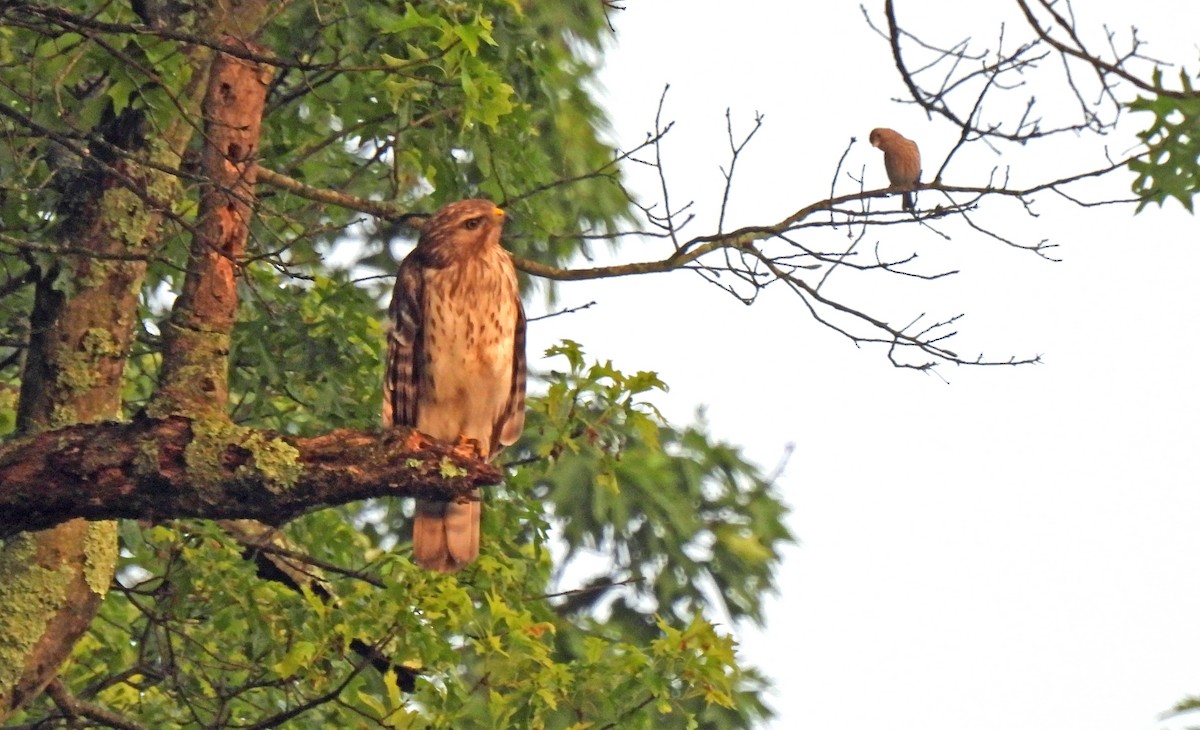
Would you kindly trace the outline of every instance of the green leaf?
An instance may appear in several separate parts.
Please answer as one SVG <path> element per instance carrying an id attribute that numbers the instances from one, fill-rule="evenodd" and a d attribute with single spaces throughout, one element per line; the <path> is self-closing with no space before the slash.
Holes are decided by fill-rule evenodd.
<path id="1" fill-rule="evenodd" d="M 309 641 L 298 641 L 291 648 L 273 667 L 278 674 L 284 677 L 291 677 L 300 667 L 309 663 L 316 654 L 316 645 Z"/>

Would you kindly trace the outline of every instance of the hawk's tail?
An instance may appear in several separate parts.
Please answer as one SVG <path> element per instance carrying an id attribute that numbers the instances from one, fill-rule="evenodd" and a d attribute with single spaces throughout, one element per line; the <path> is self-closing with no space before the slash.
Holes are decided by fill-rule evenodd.
<path id="1" fill-rule="evenodd" d="M 479 551 L 479 539 L 481 502 L 477 500 L 463 503 L 420 500 L 416 500 L 416 510 L 413 528 L 413 552 L 415 562 L 423 568 L 449 573 L 457 571 L 477 558 Z"/>

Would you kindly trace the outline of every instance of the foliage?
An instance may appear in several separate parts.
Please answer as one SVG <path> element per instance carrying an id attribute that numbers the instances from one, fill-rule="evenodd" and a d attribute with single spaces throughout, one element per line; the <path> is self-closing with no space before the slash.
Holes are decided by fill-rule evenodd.
<path id="1" fill-rule="evenodd" d="M 1140 197 L 1139 211 L 1151 203 L 1163 205 L 1168 198 L 1175 198 L 1189 211 L 1193 211 L 1193 199 L 1200 191 L 1200 94 L 1195 93 L 1187 71 L 1181 71 L 1180 78 L 1183 95 L 1163 94 L 1150 98 L 1140 96 L 1129 105 L 1130 110 L 1154 114 L 1155 120 L 1139 136 L 1147 146 L 1147 155 L 1130 162 L 1130 169 L 1138 175 L 1132 189 Z M 1162 88 L 1161 69 L 1156 69 L 1154 76 L 1155 87 Z"/>
<path id="2" fill-rule="evenodd" d="M 407 505 L 385 501 L 308 515 L 286 527 L 286 550 L 304 566 L 308 581 L 281 581 L 225 530 L 211 523 L 122 524 L 120 579 L 62 676 L 69 692 L 143 727 L 547 727 L 743 727 L 764 716 L 762 676 L 738 664 L 733 643 L 717 622 L 762 619 L 762 596 L 771 591 L 781 543 L 789 541 L 779 497 L 757 467 L 703 428 L 666 425 L 645 397 L 666 385 L 653 373 L 625 374 L 608 362 L 588 364 L 580 346 L 568 341 L 552 351 L 568 368 L 548 376 L 531 402 L 526 438 L 506 453 L 512 478 L 486 500 L 482 559 L 457 577 L 414 569 L 406 557 Z M 427 211 L 458 197 L 489 196 L 512 210 L 511 248 L 538 261 L 556 265 L 585 250 L 586 233 L 609 230 L 630 213 L 607 145 L 600 140 L 606 119 L 587 93 L 606 32 L 603 2 L 518 3 L 501 0 L 362 4 L 319 0 L 283 4 L 256 42 L 280 60 L 269 94 L 259 163 L 310 186 Z M 152 145 L 178 117 L 194 73 L 191 64 L 205 4 L 69 2 L 49 8 L 26 3 L 0 11 L 0 223 L 0 433 L 11 431 L 35 280 L 68 290 L 79 283 L 55 276 L 70 244 L 73 191 L 91 183 L 116 119 L 133 120 Z M 230 357 L 231 417 L 241 425 L 299 434 L 378 423 L 383 304 L 407 229 L 261 185 Z M 161 362 L 161 329 L 180 285 L 198 198 L 191 149 L 166 151 L 176 182 L 149 193 L 170 207 L 156 241 L 128 241 L 130 250 L 151 252 L 140 298 L 140 334 L 125 366 L 125 413 L 132 416 L 152 395 Z M 12 720 L 52 727 L 71 723 L 44 697 Z M 170 33 L 155 32 L 154 7 L 177 11 Z"/>
<path id="3" fill-rule="evenodd" d="M 225 531 L 209 523 L 181 522 L 147 528 L 124 524 L 121 583 L 79 649 L 68 677 L 102 704 L 152 727 L 232 726 L 262 719 L 265 708 L 306 708 L 287 727 L 689 727 L 741 727 L 768 714 L 758 695 L 767 686 L 759 674 L 737 667 L 733 643 L 705 616 L 758 619 L 780 543 L 791 539 L 781 523 L 782 510 L 768 483 L 728 445 L 711 443 L 699 427 L 678 430 L 661 423 L 637 396 L 662 383 L 651 372 L 627 376 L 607 363 L 586 365 L 577 343 L 565 343 L 554 351 L 570 361 L 570 372 L 553 374 L 546 395 L 531 399 L 531 429 L 510 456 L 523 464 L 500 495 L 489 495 L 483 556 L 458 579 L 425 572 L 391 549 L 400 505 L 314 512 L 288 527 L 289 544 L 312 558 L 306 568 L 316 580 L 299 591 L 265 578 Z M 427 672 L 411 696 L 401 692 L 395 672 L 380 672 L 350 648 L 357 641 L 374 646 L 393 663 Z M 580 590 L 562 590 L 580 580 L 570 558 L 584 551 L 618 557 Z M 561 567 L 552 576 L 552 553 Z"/>
<path id="4" fill-rule="evenodd" d="M 1196 712 L 1200 710 L 1200 696 L 1188 696 L 1178 702 L 1165 716 L 1168 717 L 1174 717 Z"/>
<path id="5" fill-rule="evenodd" d="M 579 344 L 568 341 L 546 353 L 567 359 L 569 372 L 551 372 L 547 395 L 531 404 L 529 437 L 517 449 L 554 459 L 533 473 L 535 495 L 553 504 L 569 547 L 564 563 L 589 551 L 622 556 L 605 578 L 614 586 L 629 576 L 636 579 L 613 606 L 614 620 L 631 621 L 646 629 L 649 622 L 636 606 L 648 605 L 682 620 L 709 604 L 731 619 L 762 621 L 760 596 L 772 586 L 772 567 L 778 560 L 777 546 L 790 538 L 782 525 L 785 510 L 769 482 L 731 446 L 712 443 L 701 425 L 681 429 L 662 424 L 654 410 L 634 397 L 665 386 L 654 372 L 627 376 L 609 363 L 586 365 Z M 573 607 L 593 611 L 616 597 L 598 589 Z M 574 497 L 580 484 L 594 485 L 585 501 Z"/>

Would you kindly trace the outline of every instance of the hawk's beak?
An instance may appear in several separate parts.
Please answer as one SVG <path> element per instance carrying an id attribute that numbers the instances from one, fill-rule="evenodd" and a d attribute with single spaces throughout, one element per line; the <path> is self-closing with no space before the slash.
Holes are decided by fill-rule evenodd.
<path id="1" fill-rule="evenodd" d="M 502 209 L 498 207 L 493 207 L 493 215 L 498 219 L 503 221 L 506 217 L 506 212 Z"/>

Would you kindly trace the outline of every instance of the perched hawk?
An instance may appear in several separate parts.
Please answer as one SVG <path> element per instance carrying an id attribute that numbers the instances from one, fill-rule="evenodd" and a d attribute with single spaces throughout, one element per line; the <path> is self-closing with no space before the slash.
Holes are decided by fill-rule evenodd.
<path id="1" fill-rule="evenodd" d="M 911 210 L 915 207 L 913 193 L 909 192 L 919 181 L 922 169 L 919 150 L 915 142 L 888 128 L 877 128 L 871 131 L 869 138 L 870 144 L 883 151 L 885 167 L 889 180 L 895 186 L 908 189 L 903 193 L 903 210 Z"/>
<path id="2" fill-rule="evenodd" d="M 435 438 L 452 442 L 464 437 L 477 442 L 484 458 L 494 458 L 503 446 L 515 443 L 523 429 L 526 380 L 525 319 L 512 259 L 499 243 L 505 213 L 490 201 L 477 199 L 454 202 L 442 208 L 424 225 L 417 246 L 400 265 L 390 308 L 391 321 L 385 374 L 383 414 L 384 426 L 410 426 Z M 413 537 L 414 560 L 424 568 L 452 573 L 475 559 L 479 553 L 480 502 L 453 503 L 417 500 Z"/>

